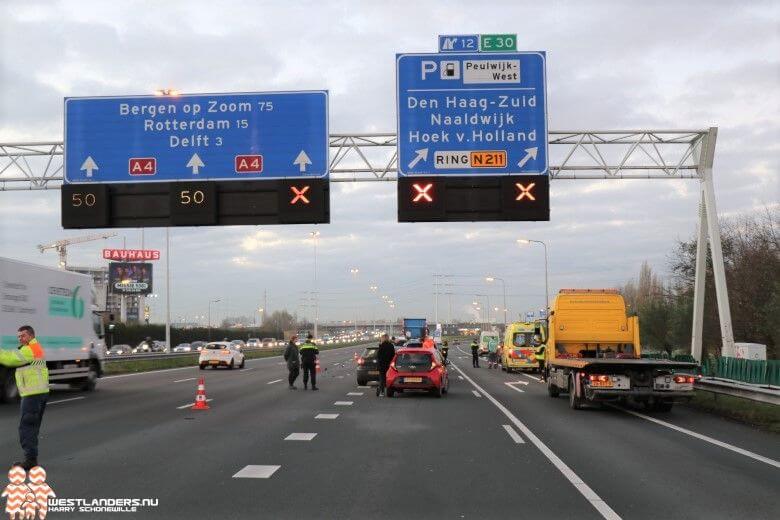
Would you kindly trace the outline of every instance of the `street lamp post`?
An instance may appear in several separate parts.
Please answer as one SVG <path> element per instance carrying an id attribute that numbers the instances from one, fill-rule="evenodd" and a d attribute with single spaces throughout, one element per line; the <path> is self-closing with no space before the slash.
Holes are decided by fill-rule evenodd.
<path id="1" fill-rule="evenodd" d="M 318 238 L 320 235 L 320 231 L 314 231 L 309 234 L 313 238 L 314 244 L 314 286 L 315 308 L 315 313 L 314 334 L 315 340 L 318 336 L 319 308 L 319 301 L 317 283 L 317 260 L 318 242 Z"/>
<path id="2" fill-rule="evenodd" d="M 355 281 L 359 272 L 359 268 L 353 267 L 354 268 L 350 268 L 350 274 L 352 275 L 353 281 Z M 357 315 L 358 309 L 356 306 L 355 313 L 354 328 L 356 335 L 358 331 L 358 324 Z"/>
<path id="3" fill-rule="evenodd" d="M 507 313 L 506 290 L 506 283 L 504 279 L 496 277 L 489 276 L 484 279 L 490 283 L 496 280 L 500 281 L 502 283 L 503 295 L 503 302 L 504 318 L 503 323 L 506 330 L 507 320 Z"/>
<path id="4" fill-rule="evenodd" d="M 518 244 L 524 244 L 537 243 L 542 245 L 544 249 L 545 269 L 545 300 L 546 304 L 545 311 L 545 318 L 549 320 L 549 314 L 550 310 L 549 301 L 548 269 L 548 251 L 546 243 L 543 241 L 527 239 L 517 239 Z"/>
<path id="5" fill-rule="evenodd" d="M 208 341 L 212 340 L 211 339 L 211 304 L 213 303 L 217 303 L 221 301 L 220 299 L 215 299 L 217 300 L 209 300 L 208 305 Z"/>

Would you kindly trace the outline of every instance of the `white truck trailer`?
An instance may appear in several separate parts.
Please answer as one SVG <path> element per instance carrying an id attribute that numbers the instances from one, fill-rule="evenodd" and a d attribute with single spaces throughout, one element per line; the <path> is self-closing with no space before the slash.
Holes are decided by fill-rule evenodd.
<path id="1" fill-rule="evenodd" d="M 90 276 L 63 270 L 50 268 L 0 257 L 0 349 L 15 349 L 19 346 L 16 334 L 21 325 L 31 325 L 45 352 L 49 373 L 50 383 L 68 384 L 72 387 L 90 391 L 95 388 L 97 380 L 103 373 L 103 360 L 105 351 L 102 318 L 95 311 L 93 282 Z M 0 400 L 10 402 L 17 399 L 18 393 L 14 378 L 14 369 L 0 366 Z"/>

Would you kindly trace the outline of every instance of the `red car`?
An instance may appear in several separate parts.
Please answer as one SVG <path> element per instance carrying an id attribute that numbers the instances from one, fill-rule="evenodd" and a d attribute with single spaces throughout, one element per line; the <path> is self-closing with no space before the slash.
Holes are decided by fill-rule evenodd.
<path id="1" fill-rule="evenodd" d="M 438 351 L 424 348 L 403 348 L 398 350 L 386 374 L 386 397 L 392 397 L 395 392 L 400 392 L 404 390 L 426 390 L 438 397 L 447 393 L 449 385 L 448 371 L 445 362 Z"/>

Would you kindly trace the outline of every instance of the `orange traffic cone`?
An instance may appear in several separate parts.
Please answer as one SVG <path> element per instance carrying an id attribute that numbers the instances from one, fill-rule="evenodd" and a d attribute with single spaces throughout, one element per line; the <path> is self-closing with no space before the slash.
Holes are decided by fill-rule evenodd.
<path id="1" fill-rule="evenodd" d="M 205 382 L 203 377 L 201 377 L 198 382 L 195 404 L 190 408 L 193 410 L 208 410 L 209 408 L 207 401 L 205 389 Z"/>
<path id="2" fill-rule="evenodd" d="M 315 370 L 317 374 L 321 373 L 321 368 L 319 359 L 316 359 L 315 364 Z"/>

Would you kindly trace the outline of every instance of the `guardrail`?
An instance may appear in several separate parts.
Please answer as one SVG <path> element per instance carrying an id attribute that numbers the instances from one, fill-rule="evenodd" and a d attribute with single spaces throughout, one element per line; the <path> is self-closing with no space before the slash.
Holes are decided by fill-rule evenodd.
<path id="1" fill-rule="evenodd" d="M 780 360 L 753 360 L 729 357 L 706 358 L 701 363 L 702 375 L 708 377 L 776 387 L 780 386 Z"/>
<path id="2" fill-rule="evenodd" d="M 704 377 L 695 382 L 695 389 L 713 393 L 732 396 L 775 405 L 780 405 L 780 388 L 776 387 L 744 383 L 739 381 L 722 379 L 718 378 Z"/>

